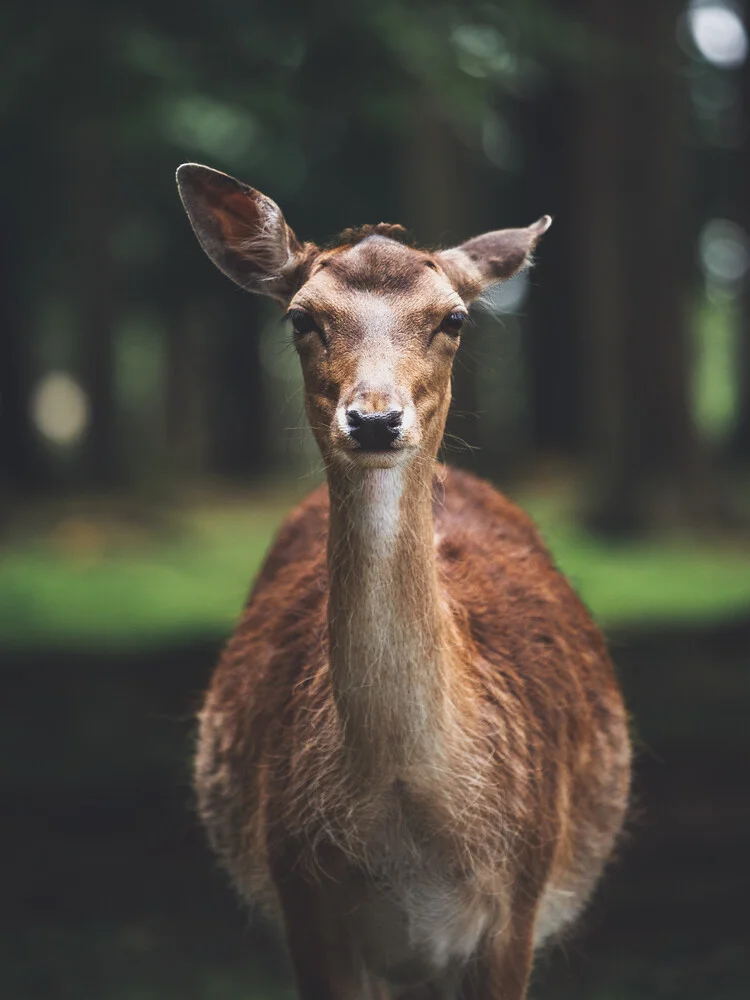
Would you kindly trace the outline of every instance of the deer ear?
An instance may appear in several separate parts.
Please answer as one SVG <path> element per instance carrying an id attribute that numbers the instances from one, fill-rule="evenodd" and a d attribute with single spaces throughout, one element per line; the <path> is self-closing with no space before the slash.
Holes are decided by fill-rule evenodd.
<path id="1" fill-rule="evenodd" d="M 438 255 L 441 265 L 454 286 L 462 297 L 469 300 L 474 298 L 490 285 L 498 281 L 510 278 L 523 268 L 530 265 L 533 251 L 539 239 L 552 223 L 551 216 L 544 216 L 527 228 L 498 230 L 475 237 L 456 247 L 443 251 Z"/>
<path id="2" fill-rule="evenodd" d="M 198 241 L 209 257 L 222 272 L 246 290 L 268 295 L 285 304 L 301 284 L 304 265 L 311 255 L 312 246 L 300 244 L 275 202 L 258 191 L 223 173 L 201 165 L 188 163 L 177 169 L 177 183 L 182 201 Z"/>

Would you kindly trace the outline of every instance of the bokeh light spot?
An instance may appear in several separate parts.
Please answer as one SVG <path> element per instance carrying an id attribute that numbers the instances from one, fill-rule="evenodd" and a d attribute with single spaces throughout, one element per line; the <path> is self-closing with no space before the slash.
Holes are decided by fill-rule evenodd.
<path id="1" fill-rule="evenodd" d="M 63 372 L 51 372 L 41 378 L 34 389 L 31 399 L 31 413 L 34 424 L 43 436 L 55 444 L 67 446 L 73 445 L 81 439 L 88 425 L 89 419 L 89 403 L 86 395 L 81 386 L 69 375 Z"/>
<path id="2" fill-rule="evenodd" d="M 249 112 L 239 107 L 229 105 L 202 95 L 197 94 L 180 98 L 169 106 L 166 124 L 168 134 L 176 143 L 188 151 L 196 151 L 232 162 L 241 162 L 247 159 L 262 140 L 258 123 Z"/>
<path id="3" fill-rule="evenodd" d="M 688 13 L 688 24 L 693 41 L 697 49 L 706 60 L 721 68 L 729 69 L 741 66 L 747 57 L 748 45 L 747 33 L 739 12 L 729 5 L 712 0 L 708 2 L 694 3 Z"/>
<path id="4" fill-rule="evenodd" d="M 515 313 L 519 311 L 526 301 L 529 291 L 529 270 L 523 270 L 507 281 L 499 282 L 487 289 L 477 301 L 477 307 L 481 310 L 496 316 Z"/>
<path id="5" fill-rule="evenodd" d="M 735 292 L 750 268 L 750 248 L 747 234 L 743 228 L 730 220 L 716 218 L 708 221 L 702 229 L 699 241 L 700 262 L 708 280 L 726 291 Z"/>

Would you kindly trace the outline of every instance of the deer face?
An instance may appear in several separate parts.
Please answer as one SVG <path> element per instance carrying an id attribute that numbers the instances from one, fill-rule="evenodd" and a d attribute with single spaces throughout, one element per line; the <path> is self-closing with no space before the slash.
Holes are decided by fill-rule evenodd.
<path id="1" fill-rule="evenodd" d="M 450 401 L 450 373 L 467 307 L 434 255 L 414 250 L 384 235 L 365 235 L 360 241 L 320 255 L 311 264 L 309 276 L 291 300 L 288 311 L 304 373 L 308 416 L 325 459 L 357 462 L 367 466 L 386 466 L 404 461 L 419 451 L 437 453 Z"/>
<path id="2" fill-rule="evenodd" d="M 306 411 L 325 462 L 383 468 L 407 462 L 419 455 L 436 456 L 450 404 L 450 373 L 470 301 L 489 285 L 512 275 L 525 265 L 538 239 L 552 221 L 546 216 L 529 228 L 491 232 L 452 249 L 431 253 L 403 245 L 400 227 L 380 225 L 346 233 L 340 246 L 326 250 L 299 242 L 272 200 L 222 173 L 189 163 L 178 170 L 180 193 L 200 244 L 218 267 L 242 287 L 275 298 L 286 310 L 304 373 Z"/>

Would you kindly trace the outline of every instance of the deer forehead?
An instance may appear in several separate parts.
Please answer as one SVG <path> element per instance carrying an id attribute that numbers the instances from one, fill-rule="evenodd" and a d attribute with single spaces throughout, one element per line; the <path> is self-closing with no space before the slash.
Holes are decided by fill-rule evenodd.
<path id="1" fill-rule="evenodd" d="M 445 275 L 429 254 L 414 250 L 385 237 L 372 236 L 351 247 L 345 247 L 322 253 L 311 269 L 311 275 L 292 300 L 291 307 L 306 309 L 319 317 L 352 333 L 384 339 L 397 335 L 408 336 L 409 330 L 438 319 L 451 309 L 464 308 L 462 300 Z"/>

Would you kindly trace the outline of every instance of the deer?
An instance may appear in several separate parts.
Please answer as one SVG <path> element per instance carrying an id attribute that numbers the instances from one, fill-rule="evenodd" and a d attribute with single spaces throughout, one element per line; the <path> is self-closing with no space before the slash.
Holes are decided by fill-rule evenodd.
<path id="1" fill-rule="evenodd" d="M 213 263 L 244 290 L 272 297 L 284 309 L 303 371 L 305 411 L 325 467 L 325 480 L 284 521 L 266 557 L 238 626 L 224 649 L 200 711 L 194 777 L 198 810 L 216 854 L 242 898 L 278 928 L 286 944 L 300 1000 L 524 1000 L 535 952 L 562 935 L 583 910 L 616 847 L 628 806 L 631 757 L 628 717 L 603 635 L 549 553 L 531 518 L 488 483 L 437 460 L 451 398 L 451 372 L 470 305 L 485 289 L 525 268 L 551 220 L 547 215 L 529 227 L 491 231 L 448 249 L 422 250 L 408 242 L 402 227 L 383 223 L 347 230 L 327 248 L 298 240 L 274 200 L 228 175 L 196 163 L 177 170 L 179 193 L 198 241 Z"/>

